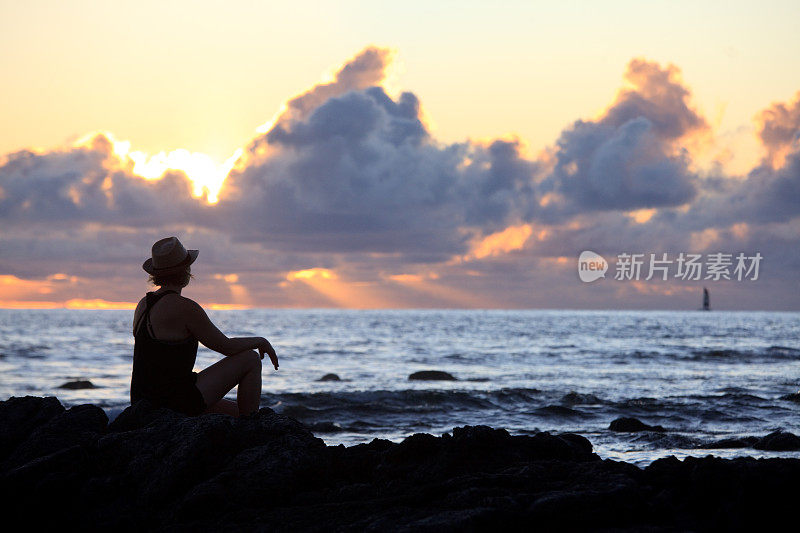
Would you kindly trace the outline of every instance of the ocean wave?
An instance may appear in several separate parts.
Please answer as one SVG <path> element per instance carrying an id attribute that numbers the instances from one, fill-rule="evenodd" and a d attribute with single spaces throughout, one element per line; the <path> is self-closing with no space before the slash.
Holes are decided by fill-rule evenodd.
<path id="1" fill-rule="evenodd" d="M 796 348 L 776 345 L 774 345 L 767 348 L 767 352 L 773 354 L 784 356 L 800 356 L 800 348 Z"/>
<path id="2" fill-rule="evenodd" d="M 682 424 L 696 425 L 697 421 L 703 424 L 732 424 L 736 426 L 743 424 L 753 423 L 760 425 L 779 412 L 785 409 L 774 400 L 746 393 L 727 393 L 718 395 L 696 395 L 678 396 L 660 399 L 650 398 L 632 398 L 608 403 L 607 410 L 629 416 L 649 416 Z"/>
<path id="3" fill-rule="evenodd" d="M 630 439 L 630 443 L 635 443 L 644 444 L 648 447 L 654 449 L 696 449 L 702 445 L 702 441 L 696 438 L 676 433 L 643 432 L 632 435 Z"/>
<path id="4" fill-rule="evenodd" d="M 570 391 L 561 398 L 561 403 L 568 405 L 581 405 L 600 404 L 604 402 L 593 394 L 586 394 L 578 393 L 574 391 Z"/>
<path id="5" fill-rule="evenodd" d="M 703 403 L 719 405 L 720 404 L 726 404 L 730 406 L 744 406 L 749 407 L 761 404 L 767 404 L 771 406 L 774 404 L 773 400 L 749 393 L 737 391 L 738 392 L 727 392 L 717 395 L 690 395 L 685 397 L 686 399 Z"/>
<path id="6" fill-rule="evenodd" d="M 645 411 L 656 411 L 664 409 L 668 403 L 664 400 L 651 397 L 638 397 L 636 398 L 630 398 L 621 400 L 613 403 L 614 406 L 624 411 L 631 409 Z"/>
<path id="7" fill-rule="evenodd" d="M 547 417 L 570 418 L 583 418 L 591 416 L 587 413 L 568 407 L 560 405 L 548 405 L 543 407 L 538 408 L 531 412 L 531 414 Z"/>
<path id="8" fill-rule="evenodd" d="M 0 348 L 0 352 L 3 356 L 33 359 L 44 359 L 48 357 L 48 353 L 52 348 L 48 345 L 41 344 L 21 345 L 13 345 L 1 346 Z"/>
<path id="9" fill-rule="evenodd" d="M 351 421 L 360 420 L 368 423 L 385 419 L 417 421 L 457 417 L 484 416 L 512 419 L 528 416 L 555 420 L 568 419 L 590 419 L 620 416 L 653 416 L 680 424 L 687 424 L 692 421 L 741 423 L 763 421 L 765 412 L 780 408 L 775 400 L 743 392 L 716 394 L 677 396 L 664 398 L 640 397 L 607 400 L 588 393 L 550 391 L 546 393 L 534 388 L 508 388 L 488 391 L 482 390 L 416 390 L 336 391 L 264 395 L 276 411 L 295 417 L 302 421 L 333 421 L 345 428 Z M 591 406 L 588 410 L 578 406 Z"/>
<path id="10" fill-rule="evenodd" d="M 300 419 L 309 418 L 317 419 L 335 414 L 372 419 L 385 415 L 395 415 L 410 416 L 428 414 L 473 411 L 488 411 L 493 412 L 499 410 L 512 411 L 529 410 L 533 407 L 542 406 L 539 397 L 541 392 L 537 389 L 510 389 L 489 391 L 453 390 L 390 390 L 368 391 L 332 391 L 308 393 L 263 394 L 265 401 L 277 411 Z"/>
<path id="11" fill-rule="evenodd" d="M 669 346 L 659 347 L 655 349 L 639 349 L 610 354 L 611 359 L 623 361 L 642 361 L 664 359 L 670 359 L 684 361 L 708 361 L 741 362 L 745 363 L 758 360 L 775 361 L 800 358 L 800 349 L 791 347 L 774 345 L 765 348 L 755 349 L 749 349 L 717 347 L 677 349 Z"/>
<path id="12" fill-rule="evenodd" d="M 702 349 L 698 350 L 692 350 L 690 353 L 692 358 L 697 360 L 704 359 L 726 359 L 750 357 L 755 354 L 754 352 L 742 350 L 730 349 Z"/>
<path id="13" fill-rule="evenodd" d="M 695 349 L 688 354 L 688 358 L 695 360 L 715 360 L 738 361 L 746 362 L 747 361 L 763 359 L 782 359 L 795 358 L 800 356 L 800 349 L 783 346 L 770 346 L 764 349 L 747 350 L 749 349 L 717 348 Z"/>

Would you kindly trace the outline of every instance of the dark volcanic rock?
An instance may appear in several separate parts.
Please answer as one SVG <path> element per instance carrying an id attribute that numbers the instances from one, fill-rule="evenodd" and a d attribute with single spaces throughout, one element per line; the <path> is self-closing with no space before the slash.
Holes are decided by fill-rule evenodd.
<path id="1" fill-rule="evenodd" d="M 435 370 L 426 370 L 412 373 L 408 378 L 410 380 L 429 380 L 433 381 L 440 380 L 445 380 L 452 381 L 457 379 L 447 372 Z"/>
<path id="2" fill-rule="evenodd" d="M 341 381 L 340 377 L 337 374 L 333 373 L 329 373 L 316 380 L 321 382 L 328 381 Z"/>
<path id="3" fill-rule="evenodd" d="M 171 420 L 176 422 L 184 418 L 181 414 L 166 408 L 158 408 L 154 407 L 146 400 L 141 400 L 121 412 L 108 427 L 109 432 L 121 432 L 144 428 L 151 423 L 158 420 Z"/>
<path id="4" fill-rule="evenodd" d="M 529 436 L 511 436 L 507 431 L 483 426 L 459 427 L 441 437 L 415 434 L 398 444 L 379 439 L 352 447 L 326 446 L 298 421 L 266 409 L 239 419 L 217 414 L 189 417 L 140 402 L 124 411 L 110 426 L 100 408 L 84 404 L 65 411 L 55 398 L 26 398 L 0 401 L 0 437 L 6 451 L 0 470 L 0 493 L 6 521 L 24 520 L 27 529 L 63 528 L 182 531 L 208 530 L 285 531 L 400 530 L 404 531 L 563 530 L 687 530 L 770 529 L 770 522 L 794 518 L 800 459 L 662 459 L 643 470 L 628 464 L 598 458 L 589 441 L 580 435 L 540 433 Z M 762 438 L 771 442 L 790 442 L 786 433 Z"/>
<path id="5" fill-rule="evenodd" d="M 776 431 L 763 437 L 748 436 L 737 438 L 724 439 L 699 446 L 700 448 L 711 449 L 738 448 L 744 448 L 751 447 L 755 449 L 769 451 L 796 451 L 800 450 L 800 437 L 788 432 Z"/>
<path id="6" fill-rule="evenodd" d="M 754 443 L 753 447 L 760 450 L 781 451 L 793 451 L 800 450 L 800 437 L 788 432 L 776 431 L 763 437 Z"/>
<path id="7" fill-rule="evenodd" d="M 650 500 L 651 520 L 657 523 L 672 523 L 678 530 L 731 531 L 745 531 L 778 529 L 781 522 L 790 519 L 790 510 L 796 500 L 796 491 L 791 488 L 800 474 L 800 459 L 754 459 L 749 457 L 726 459 L 708 456 L 701 458 L 687 457 L 682 462 L 673 457 L 656 460 L 644 469 L 643 483 L 656 496 Z"/>
<path id="8" fill-rule="evenodd" d="M 58 400 L 52 397 L 42 398 L 26 396 L 27 397 L 13 397 L 8 400 L 0 402 L 0 460 L 5 459 L 22 441 L 26 440 L 32 431 L 65 410 Z"/>
<path id="9" fill-rule="evenodd" d="M 619 432 L 638 432 L 643 431 L 664 432 L 667 430 L 660 425 L 654 426 L 648 425 L 635 418 L 626 417 L 622 417 L 616 419 L 610 423 L 609 430 Z"/>
<path id="10" fill-rule="evenodd" d="M 107 416 L 103 410 L 96 406 L 87 404 L 75 406 L 54 416 L 33 430 L 25 441 L 24 445 L 20 445 L 3 463 L 6 468 L 23 465 L 34 459 L 46 456 L 72 446 L 86 445 L 97 439 L 100 433 L 104 432 L 108 422 Z"/>
<path id="11" fill-rule="evenodd" d="M 87 380 L 77 380 L 75 381 L 65 382 L 57 388 L 66 389 L 92 389 L 97 388 L 91 381 Z"/>

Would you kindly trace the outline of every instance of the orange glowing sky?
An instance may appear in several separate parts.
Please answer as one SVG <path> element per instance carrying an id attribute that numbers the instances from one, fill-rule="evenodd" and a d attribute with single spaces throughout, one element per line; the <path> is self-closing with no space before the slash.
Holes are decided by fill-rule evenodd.
<path id="1" fill-rule="evenodd" d="M 752 118 L 764 103 L 788 99 L 800 85 L 800 70 L 793 68 L 800 45 L 795 22 L 800 14 L 796 2 L 639 2 L 627 1 L 568 3 L 546 2 L 404 2 L 399 4 L 366 2 L 233 2 L 195 1 L 118 3 L 114 2 L 0 2 L 0 68 L 4 74 L 3 97 L 0 101 L 0 153 L 31 147 L 48 148 L 98 130 L 109 131 L 136 151 L 154 155 L 180 150 L 206 155 L 219 167 L 251 139 L 255 129 L 276 113 L 287 97 L 321 80 L 356 50 L 373 43 L 398 49 L 400 59 L 389 85 L 410 87 L 421 97 L 438 138 L 448 142 L 518 134 L 535 153 L 552 143 L 564 126 L 577 117 L 591 117 L 604 108 L 617 89 L 619 68 L 635 55 L 677 64 L 691 81 L 696 101 L 718 128 L 737 168 L 744 169 L 755 160 L 757 147 L 752 138 Z"/>

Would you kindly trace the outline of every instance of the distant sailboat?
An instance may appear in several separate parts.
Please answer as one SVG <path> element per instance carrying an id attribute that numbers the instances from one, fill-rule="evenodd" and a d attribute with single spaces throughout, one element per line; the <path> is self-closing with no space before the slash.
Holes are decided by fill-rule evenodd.
<path id="1" fill-rule="evenodd" d="M 708 289 L 704 287 L 703 290 L 703 303 L 702 310 L 706 311 L 710 311 L 710 302 Z"/>

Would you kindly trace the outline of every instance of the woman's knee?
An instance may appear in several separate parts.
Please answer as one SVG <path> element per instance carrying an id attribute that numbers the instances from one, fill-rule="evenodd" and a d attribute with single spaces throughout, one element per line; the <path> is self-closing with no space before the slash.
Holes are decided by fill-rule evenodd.
<path id="1" fill-rule="evenodd" d="M 240 357 L 244 362 L 245 367 L 249 370 L 259 369 L 260 371 L 262 365 L 261 358 L 257 351 L 253 350 L 250 350 L 236 354 L 236 357 Z"/>

